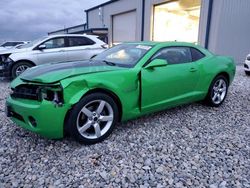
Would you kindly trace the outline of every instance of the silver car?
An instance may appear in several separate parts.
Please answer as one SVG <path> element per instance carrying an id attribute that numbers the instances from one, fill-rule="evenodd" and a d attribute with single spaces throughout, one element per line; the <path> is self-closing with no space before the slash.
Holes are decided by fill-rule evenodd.
<path id="1" fill-rule="evenodd" d="M 22 46 L 17 49 L 7 50 L 0 52 L 0 77 L 10 77 L 15 78 L 28 68 L 30 67 L 47 63 L 57 63 L 71 61 L 79 61 L 92 58 L 94 56 L 102 52 L 108 46 L 96 36 L 90 35 L 81 35 L 65 34 L 63 35 L 53 35 L 45 37 L 39 39 Z"/>
<path id="2" fill-rule="evenodd" d="M 29 42 L 27 41 L 6 41 L 8 42 L 4 42 L 4 43 L 0 45 L 0 51 L 3 51 L 8 49 L 15 48 L 21 45 L 27 44 Z"/>

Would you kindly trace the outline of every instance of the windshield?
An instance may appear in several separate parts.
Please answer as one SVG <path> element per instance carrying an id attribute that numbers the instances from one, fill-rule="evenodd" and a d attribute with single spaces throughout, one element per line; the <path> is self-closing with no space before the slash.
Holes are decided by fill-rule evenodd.
<path id="1" fill-rule="evenodd" d="M 120 44 L 105 51 L 93 58 L 93 60 L 97 60 L 102 61 L 113 64 L 114 65 L 126 67 L 131 67 L 135 66 L 138 62 L 152 47 L 151 45 L 135 44 Z"/>
<path id="2" fill-rule="evenodd" d="M 32 47 L 33 46 L 43 40 L 47 38 L 48 37 L 43 37 L 41 38 L 40 38 L 30 42 L 19 47 L 18 46 L 19 49 Z"/>

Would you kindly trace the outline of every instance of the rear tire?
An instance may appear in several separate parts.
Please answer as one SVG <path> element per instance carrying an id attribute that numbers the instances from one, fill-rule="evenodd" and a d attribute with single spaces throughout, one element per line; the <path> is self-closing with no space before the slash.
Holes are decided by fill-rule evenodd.
<path id="1" fill-rule="evenodd" d="M 94 144 L 102 141 L 109 136 L 112 132 L 118 120 L 119 115 L 118 108 L 114 100 L 109 96 L 105 94 L 101 93 L 94 93 L 84 97 L 72 108 L 67 125 L 70 135 L 78 141 L 85 144 Z"/>
<path id="2" fill-rule="evenodd" d="M 210 86 L 209 89 L 208 93 L 206 97 L 205 102 L 208 106 L 215 107 L 219 107 L 224 101 L 227 95 L 228 89 L 229 84 L 227 79 L 226 77 L 222 75 L 217 75 L 219 76 L 215 77 Z"/>
<path id="3" fill-rule="evenodd" d="M 11 71 L 11 76 L 13 79 L 20 75 L 22 73 L 27 69 L 33 66 L 31 63 L 23 61 L 20 62 L 16 63 L 15 63 L 12 68 Z"/>

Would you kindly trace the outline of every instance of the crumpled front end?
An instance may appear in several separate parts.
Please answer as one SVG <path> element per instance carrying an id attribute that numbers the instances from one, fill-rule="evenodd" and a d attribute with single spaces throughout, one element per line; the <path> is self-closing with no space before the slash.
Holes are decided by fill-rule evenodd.
<path id="1" fill-rule="evenodd" d="M 12 88 L 12 92 L 6 102 L 6 110 L 7 116 L 11 118 L 13 122 L 24 128 L 28 130 L 39 134 L 43 136 L 48 138 L 55 139 L 62 138 L 64 134 L 64 119 L 68 110 L 69 110 L 70 106 L 66 105 L 64 102 L 63 90 L 59 84 L 51 85 L 46 85 L 30 83 L 27 83 L 19 81 L 19 84 L 16 83 L 15 87 Z"/>

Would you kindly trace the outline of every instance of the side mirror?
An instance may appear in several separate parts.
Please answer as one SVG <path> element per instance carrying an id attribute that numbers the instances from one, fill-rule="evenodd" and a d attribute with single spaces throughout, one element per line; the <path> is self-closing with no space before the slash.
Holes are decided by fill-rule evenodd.
<path id="1" fill-rule="evenodd" d="M 167 60 L 159 59 L 155 59 L 149 63 L 145 68 L 148 69 L 152 69 L 156 67 L 160 67 L 165 66 L 168 64 Z"/>
<path id="2" fill-rule="evenodd" d="M 39 50 L 43 50 L 46 49 L 46 45 L 42 44 L 43 45 L 39 45 L 38 48 Z"/>

